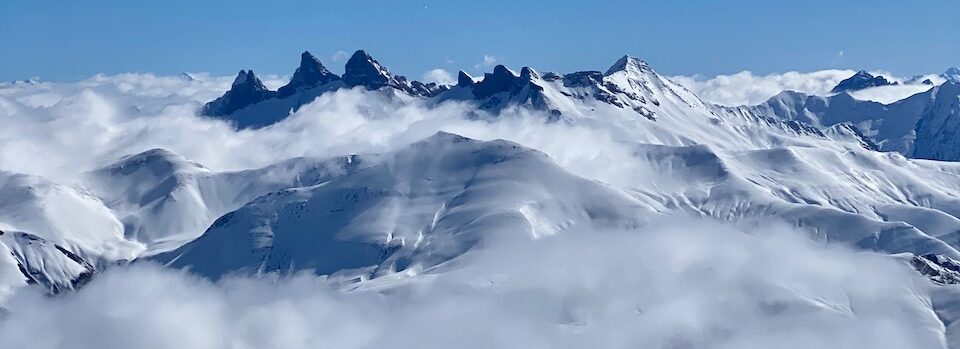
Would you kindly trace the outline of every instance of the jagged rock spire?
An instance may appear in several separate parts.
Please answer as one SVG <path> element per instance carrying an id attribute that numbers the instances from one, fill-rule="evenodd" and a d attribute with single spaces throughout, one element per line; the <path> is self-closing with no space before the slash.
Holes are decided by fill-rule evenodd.
<path id="1" fill-rule="evenodd" d="M 365 86 L 372 89 L 389 85 L 394 80 L 392 74 L 370 55 L 370 54 L 363 50 L 357 50 L 351 57 L 345 65 L 345 72 L 342 78 L 347 85 L 352 86 Z"/>
<path id="2" fill-rule="evenodd" d="M 259 78 L 257 78 L 252 70 L 240 71 L 232 84 L 231 89 L 222 96 L 204 106 L 202 110 L 202 114 L 217 116 L 227 115 L 247 106 L 274 97 L 274 92 L 267 89 Z"/>
<path id="3" fill-rule="evenodd" d="M 266 91 L 267 89 L 263 84 L 261 80 L 255 76 L 253 70 L 240 70 L 238 74 L 232 84 L 231 90 L 237 89 L 254 90 L 262 90 Z"/>
<path id="4" fill-rule="evenodd" d="M 523 67 L 521 70 L 520 77 L 521 80 L 528 81 L 535 80 L 540 78 L 539 74 L 534 70 L 531 68 L 527 67 Z"/>
<path id="5" fill-rule="evenodd" d="M 475 84 L 473 88 L 473 94 L 479 98 L 483 98 L 498 93 L 512 90 L 517 85 L 519 78 L 512 73 L 509 69 L 502 65 L 498 65 L 494 67 L 493 73 L 485 73 L 483 80 Z"/>
<path id="6" fill-rule="evenodd" d="M 332 73 L 314 56 L 305 50 L 301 55 L 301 61 L 299 66 L 296 70 L 288 84 L 280 88 L 277 92 L 280 97 L 285 97 L 293 94 L 300 90 L 323 85 L 331 82 L 341 80 L 340 76 Z"/>
<path id="7" fill-rule="evenodd" d="M 458 79 L 457 86 L 460 87 L 467 87 L 473 85 L 474 81 L 472 76 L 465 72 L 461 70 L 458 74 Z"/>

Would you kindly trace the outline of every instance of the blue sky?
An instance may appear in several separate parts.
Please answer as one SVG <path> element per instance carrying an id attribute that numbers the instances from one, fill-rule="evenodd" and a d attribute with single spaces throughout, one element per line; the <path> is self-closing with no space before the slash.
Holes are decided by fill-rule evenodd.
<path id="1" fill-rule="evenodd" d="M 145 72 L 172 74 L 187 71 L 229 75 L 244 67 L 266 74 L 289 74 L 297 65 L 300 51 L 310 50 L 335 72 L 342 71 L 343 61 L 331 61 L 336 52 L 365 48 L 394 72 L 416 78 L 430 69 L 465 70 L 474 73 L 491 70 L 483 65 L 485 55 L 514 68 L 527 65 L 546 71 L 603 70 L 625 52 L 643 58 L 662 74 L 713 75 L 749 70 L 760 74 L 793 70 L 808 71 L 830 68 L 881 69 L 904 75 L 938 72 L 960 64 L 960 26 L 955 19 L 960 10 L 960 0 L 788 1 L 717 1 L 697 0 L 652 2 L 638 1 L 454 1 L 317 1 L 297 0 L 275 1 L 171 1 L 85 1 L 1 0 L 0 5 L 0 80 L 23 79 L 38 76 L 46 80 L 65 81 L 82 79 L 96 73 Z"/>

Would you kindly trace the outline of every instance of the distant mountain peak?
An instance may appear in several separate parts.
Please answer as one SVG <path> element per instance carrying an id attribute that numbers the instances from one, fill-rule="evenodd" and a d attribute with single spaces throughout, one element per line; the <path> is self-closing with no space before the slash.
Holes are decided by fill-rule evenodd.
<path id="1" fill-rule="evenodd" d="M 232 88 L 243 88 L 245 87 L 250 89 L 261 90 L 267 90 L 267 89 L 259 78 L 257 78 L 253 70 L 240 70 L 238 74 L 234 80 L 232 84 Z"/>
<path id="2" fill-rule="evenodd" d="M 628 55 L 624 55 L 609 68 L 604 75 L 610 75 L 617 72 L 622 71 L 644 71 L 650 69 L 649 65 L 644 61 L 636 57 Z"/>
<path id="3" fill-rule="evenodd" d="M 393 78 L 392 74 L 368 53 L 364 50 L 357 50 L 346 63 L 343 78 L 344 82 L 350 86 L 364 86 L 370 88 L 377 88 L 389 85 Z"/>
<path id="4" fill-rule="evenodd" d="M 483 79 L 474 85 L 473 94 L 479 98 L 484 98 L 498 93 L 512 90 L 517 84 L 519 79 L 513 72 L 503 65 L 497 65 L 494 68 L 492 73 L 485 73 Z"/>
<path id="5" fill-rule="evenodd" d="M 470 86 L 474 83 L 473 77 L 467 73 L 461 70 L 458 74 L 458 79 L 457 86 L 461 87 L 465 87 Z"/>
<path id="6" fill-rule="evenodd" d="M 274 93 L 265 86 L 260 79 L 255 76 L 253 70 L 240 70 L 233 82 L 230 90 L 220 97 L 204 106 L 201 112 L 205 115 L 221 116 L 230 114 L 245 107 L 273 97 Z"/>
<path id="7" fill-rule="evenodd" d="M 301 55 L 301 61 L 299 66 L 296 70 L 288 84 L 280 88 L 277 92 L 280 97 L 290 96 L 300 90 L 323 85 L 331 82 L 340 80 L 341 77 L 330 72 L 317 58 L 307 51 L 304 51 Z"/>
<path id="8" fill-rule="evenodd" d="M 864 70 L 860 70 L 852 76 L 843 80 L 830 91 L 833 93 L 837 93 L 849 91 L 855 91 L 873 87 L 893 85 L 897 84 L 896 82 L 892 82 L 879 75 L 875 76 Z"/>
<path id="9" fill-rule="evenodd" d="M 960 68 L 955 67 L 951 67 L 946 70 L 942 75 L 942 77 L 948 81 L 956 83 L 960 83 Z"/>
<path id="10" fill-rule="evenodd" d="M 185 72 L 183 72 L 177 76 L 184 81 L 197 81 L 198 79 L 194 76 L 192 74 Z"/>
<path id="11" fill-rule="evenodd" d="M 535 80 L 540 78 L 539 74 L 533 69 L 528 67 L 524 67 L 521 69 L 520 78 L 521 80 L 528 81 Z"/>
<path id="12" fill-rule="evenodd" d="M 424 139 L 417 142 L 413 143 L 414 146 L 419 145 L 430 145 L 466 142 L 480 142 L 457 134 L 447 132 L 441 130 L 430 136 Z"/>

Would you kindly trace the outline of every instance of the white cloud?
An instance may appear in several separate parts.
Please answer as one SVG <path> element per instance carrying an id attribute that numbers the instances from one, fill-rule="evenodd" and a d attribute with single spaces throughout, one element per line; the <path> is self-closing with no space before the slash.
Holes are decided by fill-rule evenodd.
<path id="1" fill-rule="evenodd" d="M 919 93 L 929 90 L 933 86 L 918 84 L 903 84 L 891 86 L 883 86 L 871 88 L 850 92 L 850 95 L 857 99 L 874 101 L 886 104 L 892 103 L 913 95 Z"/>
<path id="2" fill-rule="evenodd" d="M 337 62 L 345 60 L 349 58 L 350 54 L 342 50 L 340 50 L 336 52 L 331 56 L 331 61 L 333 62 Z"/>
<path id="3" fill-rule="evenodd" d="M 0 130 L 0 170 L 44 176 L 58 182 L 72 183 L 83 173 L 114 162 L 124 156 L 155 148 L 171 150 L 216 171 L 240 170 L 265 166 L 284 159 L 301 156 L 324 156 L 387 151 L 414 142 L 441 130 L 479 139 L 505 138 L 545 151 L 569 169 L 579 174 L 591 174 L 611 183 L 630 176 L 621 157 L 630 156 L 630 147 L 614 140 L 607 130 L 545 122 L 548 118 L 534 111 L 524 109 L 508 110 L 495 123 L 460 102 L 428 107 L 418 101 L 399 104 L 381 94 L 357 90 L 342 90 L 324 95 L 280 123 L 262 129 L 237 131 L 224 121 L 196 115 L 197 109 L 205 102 L 216 98 L 229 87 L 233 77 L 212 77 L 199 81 L 149 75 L 126 74 L 114 76 L 98 76 L 78 83 L 27 85 L 0 85 L 0 117 L 5 125 Z M 574 140 L 606 145 L 603 152 L 580 146 Z"/>
<path id="4" fill-rule="evenodd" d="M 422 77 L 425 82 L 435 82 L 439 84 L 443 84 L 450 85 L 456 84 L 457 80 L 451 73 L 445 70 L 440 68 L 436 68 L 424 73 Z"/>
<path id="5" fill-rule="evenodd" d="M 817 95 L 827 95 L 841 81 L 855 74 L 855 70 L 822 70 L 808 73 L 791 72 L 763 75 L 754 75 L 750 70 L 730 75 L 720 75 L 710 78 L 699 76 L 675 76 L 670 78 L 697 94 L 704 101 L 729 106 L 758 104 L 783 91 L 788 90 Z M 918 83 L 928 78 L 936 84 L 942 83 L 943 79 L 934 74 L 922 76 L 909 84 L 904 83 L 913 79 L 899 77 L 887 71 L 876 70 L 869 72 L 876 76 L 882 76 L 891 81 L 901 82 L 899 86 L 889 86 L 867 89 L 851 93 L 855 98 L 886 103 L 891 103 L 928 89 L 930 85 L 922 85 Z M 842 56 L 844 51 L 840 51 L 837 55 Z"/>
<path id="6" fill-rule="evenodd" d="M 808 73 L 792 72 L 764 75 L 754 75 L 750 70 L 730 75 L 720 75 L 710 78 L 706 78 L 699 76 L 676 76 L 671 78 L 698 95 L 702 99 L 709 102 L 724 105 L 751 105 L 760 103 L 785 90 L 790 90 L 812 94 L 826 94 L 841 81 L 853 75 L 856 71 L 848 70 L 824 70 Z"/>
<path id="7" fill-rule="evenodd" d="M 493 65 L 498 61 L 496 57 L 493 56 L 488 54 L 484 54 L 481 62 L 475 65 L 475 68 L 478 68 L 489 67 Z"/>
<path id="8" fill-rule="evenodd" d="M 112 269 L 73 295 L 50 298 L 22 291 L 8 302 L 9 315 L 0 322 L 0 346 L 12 348 L 320 348 L 449 348 L 452 342 L 459 348 L 620 348 L 633 347 L 670 348 L 939 348 L 942 343 L 936 332 L 940 322 L 926 307 L 926 287 L 911 270 L 891 258 L 870 253 L 858 253 L 817 244 L 781 227 L 768 227 L 762 231 L 676 217 L 637 230 L 584 233 L 571 232 L 536 241 L 525 238 L 494 241 L 439 274 L 376 282 L 345 293 L 314 276 L 304 274 L 287 277 L 233 277 L 214 283 L 184 273 L 143 264 Z"/>

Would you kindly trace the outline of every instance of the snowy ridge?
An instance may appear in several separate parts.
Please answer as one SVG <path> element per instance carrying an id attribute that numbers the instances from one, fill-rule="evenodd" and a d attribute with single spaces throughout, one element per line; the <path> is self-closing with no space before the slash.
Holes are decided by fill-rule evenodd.
<path id="1" fill-rule="evenodd" d="M 952 129 L 950 125 L 956 114 L 956 102 L 960 97 L 960 89 L 957 84 L 948 82 L 890 104 L 859 100 L 846 93 L 829 96 L 814 96 L 790 91 L 786 91 L 757 106 L 729 107 L 718 107 L 722 113 L 774 118 L 790 121 L 798 121 L 821 128 L 844 124 L 855 127 L 882 151 L 895 151 L 910 157 L 951 161 L 960 160 L 960 147 L 950 139 L 949 132 L 943 132 Z"/>
<path id="2" fill-rule="evenodd" d="M 227 118 L 236 124 L 237 128 L 258 128 L 276 123 L 322 94 L 344 88 L 360 87 L 370 90 L 388 89 L 402 94 L 421 97 L 431 97 L 447 89 L 432 83 L 425 84 L 418 81 L 410 80 L 403 76 L 394 75 L 364 50 L 357 50 L 345 64 L 345 72 L 342 77 L 332 73 L 314 56 L 306 51 L 301 54 L 301 62 L 288 83 L 275 91 L 269 90 L 254 76 L 252 70 L 241 71 L 230 90 L 221 97 L 204 105 L 200 112 L 204 115 Z"/>
<path id="3" fill-rule="evenodd" d="M 124 222 L 124 234 L 127 239 L 137 241 L 148 248 L 142 254 L 149 255 L 175 248 L 198 237 L 214 220 L 226 213 L 234 210 L 261 195 L 294 185 L 308 185 L 322 181 L 329 176 L 360 165 L 347 157 L 323 160 L 293 159 L 260 169 L 236 172 L 214 173 L 203 167 L 167 150 L 153 149 L 139 154 L 128 156 L 114 164 L 88 174 L 86 183 L 92 192 L 99 196 Z"/>
<path id="4" fill-rule="evenodd" d="M 241 209 L 219 219 L 202 237 L 178 250 L 154 258 L 177 267 L 188 267 L 195 272 L 215 278 L 239 270 L 263 272 L 287 271 L 307 268 L 321 274 L 372 267 L 377 274 L 412 267 L 418 269 L 429 268 L 463 254 L 494 234 L 527 234 L 534 239 L 558 233 L 568 228 L 587 229 L 595 224 L 628 227 L 638 225 L 637 217 L 651 211 L 623 193 L 572 175 L 561 169 L 542 153 L 500 140 L 481 142 L 443 132 L 392 154 L 385 154 L 373 165 L 317 185 L 280 191 L 263 196 Z"/>

